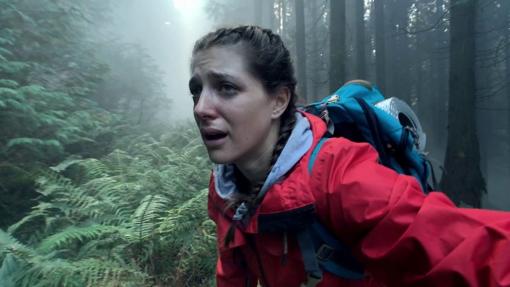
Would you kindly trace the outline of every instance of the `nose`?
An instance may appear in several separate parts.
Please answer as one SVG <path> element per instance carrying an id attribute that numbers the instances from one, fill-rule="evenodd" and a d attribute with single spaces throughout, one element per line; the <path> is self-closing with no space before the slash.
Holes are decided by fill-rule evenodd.
<path id="1" fill-rule="evenodd" d="M 201 120 L 205 120 L 214 118 L 217 114 L 215 107 L 213 95 L 205 90 L 203 90 L 198 98 L 195 102 L 194 109 L 194 113 L 197 118 Z"/>

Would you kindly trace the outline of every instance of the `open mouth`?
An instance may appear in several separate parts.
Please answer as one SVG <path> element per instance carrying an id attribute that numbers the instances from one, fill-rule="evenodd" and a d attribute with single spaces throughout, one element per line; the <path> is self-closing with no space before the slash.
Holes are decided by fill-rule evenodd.
<path id="1" fill-rule="evenodd" d="M 211 128 L 204 128 L 202 129 L 201 130 L 202 137 L 204 141 L 204 143 L 208 146 L 212 146 L 221 144 L 226 137 L 227 137 L 228 133 L 217 129 Z"/>
<path id="2" fill-rule="evenodd" d="M 227 133 L 221 132 L 215 132 L 213 133 L 204 133 L 203 135 L 205 140 L 212 141 L 221 139 L 227 136 Z"/>

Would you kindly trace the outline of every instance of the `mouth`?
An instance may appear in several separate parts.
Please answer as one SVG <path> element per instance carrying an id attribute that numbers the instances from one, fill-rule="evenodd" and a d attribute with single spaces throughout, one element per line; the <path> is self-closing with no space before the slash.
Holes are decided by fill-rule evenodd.
<path id="1" fill-rule="evenodd" d="M 228 133 L 217 129 L 209 128 L 204 128 L 200 130 L 204 143 L 207 147 L 215 147 L 221 145 L 225 140 L 228 134 Z"/>

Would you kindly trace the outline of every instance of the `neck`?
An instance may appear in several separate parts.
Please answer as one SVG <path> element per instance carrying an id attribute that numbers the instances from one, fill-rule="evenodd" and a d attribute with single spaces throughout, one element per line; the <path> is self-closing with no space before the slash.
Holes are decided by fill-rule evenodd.
<path id="1" fill-rule="evenodd" d="M 258 147 L 260 151 L 250 158 L 241 160 L 235 163 L 236 166 L 240 171 L 249 181 L 252 186 L 255 186 L 259 184 L 263 184 L 271 166 L 271 160 L 273 155 L 273 151 L 277 142 L 279 134 L 279 121 L 273 124 L 267 137 L 262 146 Z"/>

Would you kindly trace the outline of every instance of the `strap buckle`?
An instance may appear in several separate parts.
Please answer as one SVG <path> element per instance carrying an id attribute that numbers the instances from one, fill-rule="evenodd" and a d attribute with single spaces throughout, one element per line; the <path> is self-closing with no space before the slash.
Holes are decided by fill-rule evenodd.
<path id="1" fill-rule="evenodd" d="M 333 248 L 326 244 L 322 244 L 324 245 L 321 245 L 316 254 L 318 260 L 322 261 L 326 261 L 330 259 L 335 252 L 335 251 Z"/>

